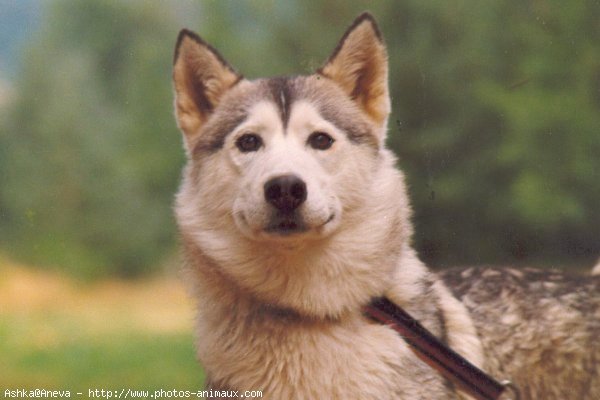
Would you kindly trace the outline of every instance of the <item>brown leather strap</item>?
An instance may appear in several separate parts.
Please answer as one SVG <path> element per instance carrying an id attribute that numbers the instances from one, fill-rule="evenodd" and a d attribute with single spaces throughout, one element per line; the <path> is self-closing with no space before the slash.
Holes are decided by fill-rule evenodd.
<path id="1" fill-rule="evenodd" d="M 444 344 L 404 310 L 385 297 L 381 297 L 374 300 L 363 309 L 364 313 L 374 320 L 389 326 L 400 334 L 422 360 L 462 390 L 478 400 L 499 400 L 509 383 L 500 383 Z"/>

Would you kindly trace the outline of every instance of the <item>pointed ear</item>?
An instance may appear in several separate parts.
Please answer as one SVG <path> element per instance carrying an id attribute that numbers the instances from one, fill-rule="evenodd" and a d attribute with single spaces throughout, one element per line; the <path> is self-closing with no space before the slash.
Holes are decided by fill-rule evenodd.
<path id="1" fill-rule="evenodd" d="M 175 108 L 178 125 L 184 134 L 186 145 L 189 151 L 200 129 L 217 105 L 223 94 L 240 80 L 242 76 L 233 70 L 217 51 L 205 42 L 194 32 L 185 29 L 180 32 L 177 42 L 174 58 L 173 78 L 175 93 Z"/>
<path id="2" fill-rule="evenodd" d="M 378 124 L 384 124 L 390 111 L 390 102 L 388 88 L 388 67 L 387 52 L 377 25 L 372 15 L 366 12 L 359 16 L 345 33 L 325 65 L 316 72 L 334 81 Z"/>

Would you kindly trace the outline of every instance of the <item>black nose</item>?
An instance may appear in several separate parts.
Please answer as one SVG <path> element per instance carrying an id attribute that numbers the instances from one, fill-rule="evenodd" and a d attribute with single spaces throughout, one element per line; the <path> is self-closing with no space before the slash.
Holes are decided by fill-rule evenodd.
<path id="1" fill-rule="evenodd" d="M 295 175 L 284 175 L 273 178 L 266 182 L 264 186 L 264 192 L 265 200 L 279 210 L 283 212 L 291 212 L 300 206 L 307 199 L 307 194 L 306 185 L 304 181 Z"/>

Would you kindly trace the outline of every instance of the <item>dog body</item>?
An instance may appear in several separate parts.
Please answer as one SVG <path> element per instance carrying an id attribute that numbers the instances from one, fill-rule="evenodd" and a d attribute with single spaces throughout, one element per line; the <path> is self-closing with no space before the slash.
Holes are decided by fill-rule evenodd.
<path id="1" fill-rule="evenodd" d="M 555 274 L 531 281 L 532 272 L 493 269 L 453 271 L 439 276 L 425 268 L 411 247 L 410 209 L 403 176 L 395 167 L 395 156 L 383 145 L 390 106 L 387 84 L 387 54 L 372 16 L 363 13 L 348 30 L 326 64 L 313 75 L 248 81 L 232 69 L 214 49 L 193 33 L 184 29 L 178 39 L 174 68 L 177 122 L 183 133 L 188 161 L 175 205 L 190 281 L 198 301 L 197 350 L 211 388 L 225 390 L 262 390 L 267 399 L 456 399 L 465 395 L 421 361 L 393 330 L 364 318 L 360 309 L 374 297 L 385 295 L 409 312 L 453 349 L 495 376 L 518 383 L 526 399 L 591 399 L 600 397 L 600 347 L 595 339 L 600 331 L 599 279 L 590 280 L 568 292 L 561 288 L 570 286 Z"/>

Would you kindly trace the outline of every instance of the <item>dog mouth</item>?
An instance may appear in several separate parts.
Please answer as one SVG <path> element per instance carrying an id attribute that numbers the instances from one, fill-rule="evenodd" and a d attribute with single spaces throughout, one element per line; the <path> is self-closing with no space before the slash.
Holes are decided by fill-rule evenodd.
<path id="1" fill-rule="evenodd" d="M 287 236 L 300 233 L 306 232 L 308 228 L 302 218 L 295 213 L 289 214 L 283 214 L 283 213 L 273 217 L 270 222 L 265 229 L 265 232 L 272 234 L 283 236 Z"/>
<path id="2" fill-rule="evenodd" d="M 280 213 L 282 214 L 275 215 L 265 229 L 265 232 L 272 235 L 283 236 L 290 236 L 307 232 L 311 229 L 306 223 L 303 218 L 295 213 L 288 214 Z M 334 220 L 335 214 L 332 213 L 324 222 L 313 228 L 318 231 Z"/>

